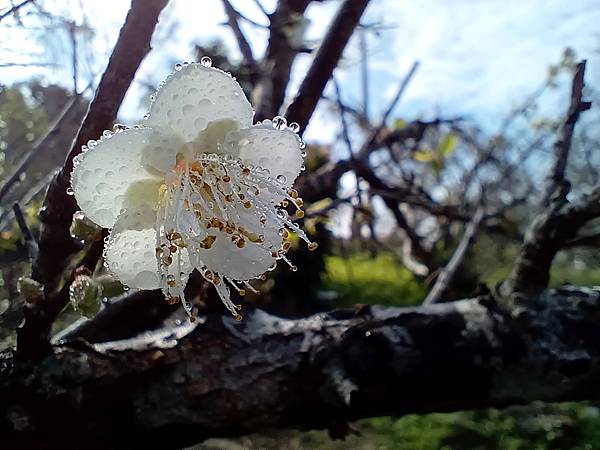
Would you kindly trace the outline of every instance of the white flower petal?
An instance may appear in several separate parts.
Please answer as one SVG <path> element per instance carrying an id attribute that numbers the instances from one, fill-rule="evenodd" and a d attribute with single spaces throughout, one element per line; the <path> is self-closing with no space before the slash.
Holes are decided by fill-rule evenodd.
<path id="1" fill-rule="evenodd" d="M 203 262 L 209 269 L 233 280 L 248 280 L 258 277 L 270 269 L 277 262 L 270 252 L 278 250 L 281 246 L 282 237 L 277 234 L 278 229 L 262 226 L 256 217 L 249 213 L 241 212 L 239 224 L 244 226 L 248 231 L 265 236 L 263 243 L 254 243 L 247 239 L 244 247 L 240 248 L 231 240 L 231 236 L 223 232 L 215 231 L 216 239 L 210 249 L 203 250 L 200 256 Z"/>
<path id="2" fill-rule="evenodd" d="M 241 127 L 251 126 L 253 115 L 252 108 L 239 84 L 232 77 L 218 69 L 206 67 L 199 63 L 194 63 L 186 66 L 170 75 L 157 93 L 155 101 L 151 105 L 149 115 L 146 124 L 150 126 L 169 127 L 186 142 L 193 141 L 204 128 L 212 121 L 223 119 L 231 119 L 237 121 Z"/>
<path id="3" fill-rule="evenodd" d="M 169 129 L 161 129 L 153 126 L 154 133 L 151 138 L 149 145 L 145 146 L 142 152 L 141 162 L 150 172 L 154 169 L 160 172 L 166 172 L 172 169 L 176 164 L 176 154 L 182 148 L 184 144 L 183 140 Z"/>
<path id="4" fill-rule="evenodd" d="M 73 171 L 71 180 L 73 192 L 80 207 L 86 216 L 99 225 L 106 228 L 112 227 L 123 206 L 126 191 L 132 183 L 143 180 L 156 179 L 154 175 L 141 166 L 141 153 L 150 142 L 154 132 L 150 129 L 137 128 L 123 131 L 115 134 L 111 137 L 100 140 L 95 147 L 78 156 L 76 160 L 77 165 Z"/>
<path id="5" fill-rule="evenodd" d="M 268 169 L 273 179 L 281 182 L 284 187 L 291 187 L 299 174 L 303 163 L 302 151 L 300 147 L 301 142 L 299 137 L 293 132 L 289 130 L 278 130 L 269 125 L 258 125 L 246 129 L 230 132 L 226 138 L 226 145 L 230 146 L 233 156 L 241 158 L 243 163 Z"/>
<path id="6" fill-rule="evenodd" d="M 155 255 L 156 239 L 156 232 L 155 228 L 156 215 L 154 211 L 146 209 L 134 209 L 124 211 L 118 218 L 111 232 L 106 248 L 105 258 L 110 271 L 124 284 L 134 288 L 145 289 L 155 289 L 160 287 L 157 260 Z"/>

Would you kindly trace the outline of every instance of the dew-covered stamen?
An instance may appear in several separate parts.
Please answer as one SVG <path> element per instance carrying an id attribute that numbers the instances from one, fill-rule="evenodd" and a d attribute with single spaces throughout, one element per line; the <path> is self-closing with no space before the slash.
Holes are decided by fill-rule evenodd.
<path id="1" fill-rule="evenodd" d="M 295 217 L 302 217 L 302 201 L 295 190 L 285 188 L 281 179 L 273 180 L 267 170 L 250 166 L 226 156 L 204 153 L 189 161 L 183 154 L 178 154 L 176 169 L 166 177 L 157 224 L 157 259 L 161 276 L 161 286 L 167 298 L 181 298 L 190 317 L 192 313 L 191 305 L 185 303 L 183 292 L 187 275 L 181 258 L 188 258 L 191 267 L 199 267 L 204 278 L 214 285 L 225 306 L 238 318 L 237 307 L 231 300 L 228 283 L 243 295 L 245 290 L 238 287 L 233 280 L 210 269 L 205 262 L 205 252 L 224 239 L 229 240 L 230 244 L 242 251 L 249 245 L 264 247 L 265 258 L 272 258 L 274 264 L 268 270 L 274 268 L 276 260 L 283 259 L 294 271 L 295 267 L 284 255 L 291 245 L 287 229 L 292 230 L 309 245 L 311 250 L 317 247 L 293 221 L 283 207 L 291 202 L 296 209 Z M 275 245 L 264 237 L 269 229 L 281 229 L 282 244 Z M 273 198 L 283 198 L 282 202 L 277 206 Z M 246 285 L 252 292 L 258 292 L 253 287 Z"/>

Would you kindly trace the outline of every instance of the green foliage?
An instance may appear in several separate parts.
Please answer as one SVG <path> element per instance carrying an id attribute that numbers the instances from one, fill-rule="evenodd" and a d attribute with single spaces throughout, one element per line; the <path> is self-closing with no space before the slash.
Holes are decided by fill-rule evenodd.
<path id="1" fill-rule="evenodd" d="M 381 304 L 399 306 L 419 304 L 426 292 L 425 287 L 416 280 L 411 273 L 407 270 L 390 253 L 382 253 L 372 257 L 364 253 L 360 253 L 348 257 L 330 256 L 325 257 L 326 268 L 323 278 L 323 289 L 334 291 L 339 295 L 335 306 L 346 307 L 359 303 L 370 304 Z"/>

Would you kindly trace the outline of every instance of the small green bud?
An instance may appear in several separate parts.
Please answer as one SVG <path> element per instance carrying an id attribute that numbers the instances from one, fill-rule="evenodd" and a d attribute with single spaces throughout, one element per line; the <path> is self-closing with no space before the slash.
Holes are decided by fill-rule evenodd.
<path id="1" fill-rule="evenodd" d="M 92 317 L 99 311 L 101 304 L 102 286 L 91 277 L 87 275 L 77 275 L 69 288 L 69 297 L 71 305 L 74 310 L 87 317 Z"/>
<path id="2" fill-rule="evenodd" d="M 78 211 L 73 214 L 73 219 L 70 228 L 70 233 L 72 237 L 83 241 L 87 241 L 94 240 L 98 235 L 101 231 L 101 228 L 99 227 L 88 218 L 80 211 Z"/>
<path id="3" fill-rule="evenodd" d="M 20 277 L 17 282 L 17 287 L 19 292 L 27 303 L 33 303 L 39 299 L 43 297 L 43 285 L 40 283 L 30 278 L 26 277 Z"/>

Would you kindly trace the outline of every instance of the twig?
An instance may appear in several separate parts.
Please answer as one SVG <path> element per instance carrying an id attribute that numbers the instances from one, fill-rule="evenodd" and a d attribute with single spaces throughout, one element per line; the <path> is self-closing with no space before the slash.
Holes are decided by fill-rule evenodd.
<path id="1" fill-rule="evenodd" d="M 327 84 L 333 73 L 351 36 L 370 0 L 346 0 L 339 9 L 308 71 L 299 88 L 297 96 L 287 109 L 285 114 L 288 119 L 299 123 L 301 131 L 305 129 Z"/>
<path id="2" fill-rule="evenodd" d="M 15 13 L 21 8 L 27 5 L 28 4 L 33 2 L 33 0 L 24 0 L 24 1 L 16 5 L 15 5 L 9 10 L 1 14 L 0 15 L 0 22 L 7 17 Z"/>
<path id="3" fill-rule="evenodd" d="M 64 125 L 65 119 L 79 105 L 80 95 L 74 95 L 60 113 L 55 121 L 49 128 L 45 135 L 41 136 L 37 141 L 21 160 L 0 188 L 0 204 L 15 182 L 19 181 L 21 175 L 27 168 L 33 159 L 48 146 L 49 141 L 61 132 Z"/>
<path id="4" fill-rule="evenodd" d="M 423 302 L 424 305 L 429 304 L 436 303 L 441 297 L 450 285 L 468 250 L 475 238 L 485 214 L 483 208 L 479 208 L 475 213 L 472 219 L 467 225 L 463 236 L 451 258 L 445 267 L 441 271 L 434 284 Z"/>
<path id="5" fill-rule="evenodd" d="M 34 198 L 47 188 L 49 183 L 54 177 L 58 171 L 58 169 L 51 172 L 39 181 L 20 198 L 18 200 L 19 204 L 25 206 L 29 204 L 33 198 Z M 11 224 L 14 217 L 14 212 L 12 208 L 6 208 L 0 216 L 0 232 L 5 231 Z"/>
<path id="6" fill-rule="evenodd" d="M 228 24 L 235 36 L 238 44 L 239 49 L 251 70 L 252 73 L 256 74 L 257 65 L 251 48 L 238 22 L 238 18 L 241 16 L 239 12 L 233 8 L 229 0 L 222 0 L 223 5 L 228 18 Z"/>
<path id="7" fill-rule="evenodd" d="M 270 15 L 260 1 L 261 0 L 254 0 L 254 2 L 256 5 L 266 17 L 269 17 Z"/>
<path id="8" fill-rule="evenodd" d="M 549 178 L 545 194 L 542 201 L 542 207 L 547 207 L 550 203 L 551 197 L 560 186 L 565 183 L 565 172 L 567 165 L 568 157 L 575 126 L 581 113 L 591 108 L 591 102 L 587 101 L 582 101 L 586 61 L 582 60 L 577 66 L 572 80 L 571 99 L 569 108 L 565 119 L 559 132 L 559 136 L 554 145 L 554 154 L 555 160 Z"/>
<path id="9" fill-rule="evenodd" d="M 415 61 L 406 75 L 401 82 L 397 91 L 383 115 L 379 125 L 371 134 L 359 152 L 358 158 L 364 158 L 372 150 L 374 143 L 376 143 L 381 132 L 385 128 L 387 120 L 393 111 L 406 89 L 417 70 L 419 65 L 419 61 Z"/>
<path id="10" fill-rule="evenodd" d="M 29 259 L 32 260 L 37 256 L 38 249 L 38 245 L 27 223 L 24 215 L 20 207 L 19 203 L 15 202 L 13 205 L 13 209 L 16 221 L 23 237 L 24 244 L 26 248 Z"/>

